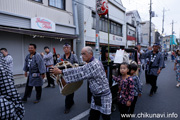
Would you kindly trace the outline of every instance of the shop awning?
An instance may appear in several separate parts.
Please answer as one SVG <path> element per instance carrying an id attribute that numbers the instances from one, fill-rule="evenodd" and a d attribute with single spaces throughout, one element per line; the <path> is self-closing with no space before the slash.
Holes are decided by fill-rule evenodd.
<path id="1" fill-rule="evenodd" d="M 71 39 L 75 39 L 79 37 L 76 35 L 67 34 L 59 33 L 52 32 L 42 31 L 32 29 L 28 29 L 16 28 L 12 27 L 0 26 L 0 31 L 10 32 L 15 33 L 21 34 L 34 36 L 39 37 L 55 38 L 59 39 L 62 38 Z"/>

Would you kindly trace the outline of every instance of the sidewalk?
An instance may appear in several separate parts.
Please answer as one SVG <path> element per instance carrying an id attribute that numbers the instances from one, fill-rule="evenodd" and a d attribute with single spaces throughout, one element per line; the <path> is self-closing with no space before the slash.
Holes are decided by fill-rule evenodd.
<path id="1" fill-rule="evenodd" d="M 24 87 L 26 85 L 27 79 L 24 75 L 16 75 L 12 77 L 14 77 L 15 88 L 16 87 L 17 88 Z M 48 81 L 47 80 L 46 78 L 42 81 L 44 81 L 44 83 Z"/>

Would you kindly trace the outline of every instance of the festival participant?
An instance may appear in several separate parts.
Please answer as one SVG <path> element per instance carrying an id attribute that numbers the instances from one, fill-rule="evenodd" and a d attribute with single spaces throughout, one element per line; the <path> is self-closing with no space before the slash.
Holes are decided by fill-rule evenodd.
<path id="1" fill-rule="evenodd" d="M 171 53 L 171 60 L 173 63 L 176 56 L 174 49 Z"/>
<path id="2" fill-rule="evenodd" d="M 163 70 L 164 62 L 164 58 L 161 52 L 159 52 L 160 44 L 158 43 L 154 43 L 153 48 L 153 50 L 151 51 L 147 51 L 147 52 L 142 54 L 142 57 L 145 58 L 149 58 L 149 62 L 147 64 L 147 79 L 149 80 L 147 80 L 150 84 L 152 86 L 150 92 L 149 96 L 151 96 L 155 93 L 156 93 L 158 87 L 157 86 L 157 80 L 158 76 L 161 72 L 162 68 Z"/>
<path id="3" fill-rule="evenodd" d="M 59 52 L 57 55 L 57 59 L 56 63 L 58 63 L 64 60 L 62 59 L 61 58 Z"/>
<path id="4" fill-rule="evenodd" d="M 25 77 L 27 77 L 27 81 L 25 90 L 24 97 L 22 99 L 23 102 L 26 102 L 28 97 L 32 96 L 31 95 L 31 91 L 32 93 L 33 86 L 35 86 L 36 92 L 36 101 L 35 99 L 34 103 L 38 103 L 40 102 L 42 90 L 43 80 L 45 76 L 46 70 L 45 65 L 43 59 L 40 54 L 36 52 L 36 45 L 34 44 L 29 44 L 29 53 L 31 53 L 27 55 L 25 59 L 24 69 L 23 69 L 25 72 Z"/>
<path id="5" fill-rule="evenodd" d="M 103 120 L 110 120 L 111 109 L 112 97 L 110 90 L 108 79 L 106 78 L 106 74 L 103 66 L 101 62 L 93 57 L 93 52 L 92 48 L 87 46 L 82 49 L 81 54 L 84 61 L 88 63 L 80 67 L 61 70 L 57 69 L 59 68 L 54 68 L 50 71 L 53 72 L 55 74 L 63 74 L 63 77 L 65 81 L 67 84 L 70 83 L 83 80 L 88 80 L 89 84 L 89 87 L 92 94 L 91 103 L 91 108 L 90 113 L 89 120 L 99 120 L 100 118 L 101 113 L 102 115 Z"/>
<path id="6" fill-rule="evenodd" d="M 142 73 L 142 68 L 141 68 L 144 63 L 144 59 L 141 58 L 141 53 L 143 53 L 143 50 L 141 50 L 141 46 L 140 43 L 138 43 L 135 48 L 136 49 L 137 49 L 138 54 L 137 52 L 138 56 L 137 54 L 138 58 L 138 64 L 137 62 L 138 66 L 138 70 L 139 72 L 138 76 L 140 79 L 141 71 Z"/>
<path id="7" fill-rule="evenodd" d="M 14 82 L 12 73 L 8 68 L 8 66 L 1 52 L 0 54 L 0 120 L 19 120 L 23 118 L 25 112 L 23 104 L 22 104 L 20 95 L 17 91 L 14 85 Z"/>
<path id="8" fill-rule="evenodd" d="M 139 95 L 140 97 L 142 94 L 142 83 L 138 76 L 137 77 L 136 73 L 138 69 L 138 68 L 137 64 L 133 63 L 130 63 L 130 75 L 133 79 L 134 85 L 134 99 L 131 105 L 129 110 L 129 114 L 133 114 L 134 112 L 135 106 Z"/>
<path id="9" fill-rule="evenodd" d="M 13 73 L 13 59 L 11 55 L 9 54 L 8 53 L 7 49 L 5 48 L 1 48 L 0 50 L 2 53 L 4 57 L 4 59 L 5 59 L 8 66 L 12 73 Z"/>
<path id="10" fill-rule="evenodd" d="M 150 60 L 148 59 L 150 58 L 146 58 L 145 61 L 145 72 L 146 84 L 149 84 L 150 83 L 148 77 L 147 73 L 148 69 L 147 71 L 148 67 L 148 64 Z M 153 50 L 152 49 L 152 48 L 153 47 L 149 46 L 146 52 L 149 51 Z"/>
<path id="11" fill-rule="evenodd" d="M 180 87 L 180 51 L 178 49 L 177 54 L 177 55 L 175 59 L 174 69 L 176 72 L 176 77 L 177 83 L 176 87 Z"/>
<path id="12" fill-rule="evenodd" d="M 69 44 L 65 43 L 63 47 L 64 54 L 62 55 L 61 56 L 62 61 L 68 61 L 73 64 L 76 63 L 78 63 L 78 59 L 77 59 L 76 55 L 71 53 L 71 46 Z M 74 99 L 73 101 L 74 97 L 74 93 L 71 94 L 66 96 L 65 101 L 65 108 L 64 113 L 67 114 L 69 113 L 71 108 L 74 104 Z"/>
<path id="13" fill-rule="evenodd" d="M 55 84 L 54 81 L 50 76 L 49 68 L 53 66 L 54 65 L 53 56 L 53 55 L 50 51 L 48 46 L 45 46 L 44 49 L 46 54 L 42 53 L 41 52 L 41 56 L 42 56 L 46 66 L 46 76 L 48 81 L 48 85 L 44 88 L 48 88 L 51 87 L 51 84 L 53 88 L 55 88 Z"/>
<path id="14" fill-rule="evenodd" d="M 165 49 L 164 54 L 164 61 L 167 61 L 168 57 L 168 53 Z"/>
<path id="15" fill-rule="evenodd" d="M 119 76 L 115 77 L 116 76 L 113 76 L 113 80 L 114 80 L 118 83 L 119 89 L 118 94 L 117 98 L 118 96 L 118 105 L 120 113 L 120 116 L 121 120 L 125 120 L 130 119 L 130 118 L 126 116 L 127 117 L 123 117 L 124 114 L 128 114 L 129 113 L 129 109 L 134 99 L 134 85 L 132 77 L 131 77 L 128 75 L 129 71 L 129 64 L 126 63 L 126 62 L 122 62 L 124 63 L 121 63 L 118 73 L 119 73 Z"/>

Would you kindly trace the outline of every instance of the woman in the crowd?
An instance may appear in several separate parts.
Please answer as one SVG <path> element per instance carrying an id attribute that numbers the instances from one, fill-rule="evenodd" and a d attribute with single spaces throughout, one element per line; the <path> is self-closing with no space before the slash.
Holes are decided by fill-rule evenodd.
<path id="1" fill-rule="evenodd" d="M 177 85 L 175 86 L 179 87 L 180 85 L 180 51 L 178 49 L 177 54 L 177 55 L 175 59 L 174 70 L 176 71 L 176 75 Z"/>

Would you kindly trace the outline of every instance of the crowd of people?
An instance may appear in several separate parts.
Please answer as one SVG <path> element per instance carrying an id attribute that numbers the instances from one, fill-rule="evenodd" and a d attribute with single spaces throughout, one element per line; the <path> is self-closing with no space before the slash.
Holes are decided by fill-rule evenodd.
<path id="1" fill-rule="evenodd" d="M 138 61 L 137 63 L 133 62 L 129 64 L 126 61 L 120 64 L 119 71 L 118 69 L 119 76 L 113 76 L 113 80 L 117 82 L 119 87 L 118 95 L 117 97 L 119 110 L 120 112 L 120 117 L 122 120 L 125 119 L 131 119 L 129 118 L 122 117 L 122 114 L 133 114 L 138 97 L 139 96 L 141 96 L 142 92 L 142 82 L 139 77 L 137 73 L 141 74 L 141 59 L 145 59 L 144 65 L 145 63 L 146 65 L 146 73 L 148 80 L 147 80 L 151 86 L 152 86 L 150 91 L 149 96 L 153 96 L 157 91 L 157 80 L 158 76 L 165 65 L 164 64 L 164 58 L 163 54 L 159 51 L 160 47 L 160 45 L 156 43 L 155 43 L 152 48 L 143 53 L 141 51 L 141 46 L 139 45 L 138 44 L 136 48 L 138 52 Z M 89 87 L 92 94 L 91 105 L 89 120 L 97 120 L 100 118 L 100 114 L 102 114 L 102 118 L 105 120 L 109 120 L 111 112 L 112 96 L 110 92 L 109 83 L 106 77 L 106 74 L 103 67 L 102 63 L 93 57 L 93 51 L 91 47 L 86 47 L 82 49 L 81 54 L 83 59 L 87 64 L 81 67 L 77 68 L 73 68 L 69 69 L 61 70 L 57 68 L 54 68 L 50 71 L 56 74 L 62 74 L 64 75 L 64 79 L 68 85 L 68 83 L 70 83 L 79 81 L 84 80 L 88 80 L 89 84 Z"/>
<path id="2" fill-rule="evenodd" d="M 45 53 L 39 53 L 36 51 L 37 47 L 35 44 L 29 44 L 28 50 L 29 52 L 25 59 L 24 67 L 23 69 L 25 73 L 25 77 L 27 77 L 27 81 L 23 98 L 21 100 L 21 98 L 14 85 L 13 74 L 13 59 L 11 55 L 8 52 L 6 48 L 1 48 L 0 51 L 0 104 L 1 106 L 0 119 L 21 119 L 24 115 L 24 107 L 22 103 L 28 102 L 27 101 L 27 99 L 32 96 L 31 95 L 33 87 L 35 87 L 36 93 L 36 99 L 33 103 L 39 103 L 41 99 L 43 80 L 46 77 L 48 81 L 48 85 L 44 88 L 51 88 L 49 87 L 55 88 L 55 84 L 53 79 L 50 76 L 49 68 L 53 66 L 57 63 L 63 61 L 68 61 L 72 63 L 78 63 L 77 56 L 72 52 L 71 51 L 71 47 L 68 43 L 63 46 L 64 53 L 63 55 L 57 54 L 57 56 L 56 60 L 54 60 L 54 56 L 50 51 L 49 47 L 45 45 L 44 49 Z M 70 109 L 74 103 L 73 98 L 74 96 L 74 92 L 73 94 L 66 96 L 65 103 L 65 109 L 64 113 L 69 113 Z"/>
<path id="3" fill-rule="evenodd" d="M 145 65 L 146 83 L 151 85 L 151 89 L 149 93 L 149 96 L 153 96 L 157 91 L 157 80 L 158 76 L 163 68 L 164 68 L 164 61 L 163 54 L 159 51 L 160 47 L 160 45 L 156 43 L 153 46 L 153 48 L 149 47 L 147 51 L 141 51 L 141 47 L 139 43 L 135 48 L 138 51 L 137 56 L 137 63 L 134 61 L 129 63 L 125 62 L 121 64 L 119 70 L 118 69 L 119 75 L 120 76 L 113 76 L 113 79 L 117 82 L 119 86 L 118 97 L 118 105 L 120 113 L 120 116 L 121 120 L 126 120 L 131 118 L 125 117 L 124 118 L 123 114 L 133 114 L 138 97 L 140 97 L 142 94 L 142 82 L 140 79 L 140 75 L 142 72 L 142 67 L 145 63 Z M 134 54 L 130 54 L 130 58 L 133 59 Z"/>
<path id="4" fill-rule="evenodd" d="M 52 52 L 50 52 L 50 50 L 48 46 L 45 46 L 44 49 L 45 53 L 41 53 L 36 52 L 36 48 L 37 48 L 35 44 L 29 44 L 29 54 L 26 56 L 24 68 L 23 70 L 25 71 L 25 77 L 27 77 L 27 82 L 24 95 L 22 99 L 23 102 L 27 102 L 27 97 L 28 99 L 31 95 L 32 89 L 35 85 L 36 93 L 36 100 L 33 102 L 36 103 L 40 102 L 42 90 L 43 80 L 46 73 L 46 77 L 48 81 L 48 85 L 44 88 L 50 88 L 52 85 L 52 88 L 55 88 L 55 84 L 54 79 L 50 77 L 50 73 L 49 68 L 53 67 L 55 63 L 54 62 L 54 57 Z M 58 54 L 57 57 L 56 62 L 67 61 L 71 62 L 72 64 L 75 63 L 79 63 L 75 54 L 71 53 L 71 47 L 69 44 L 65 44 L 63 47 L 64 53 L 63 55 Z M 64 113 L 66 114 L 69 113 L 71 107 L 73 106 L 74 102 L 73 97 L 74 99 L 74 93 L 71 94 L 66 96 L 65 103 L 65 109 Z"/>
<path id="5" fill-rule="evenodd" d="M 23 98 L 21 99 L 19 95 L 14 87 L 14 82 L 10 77 L 5 78 L 6 74 L 9 76 L 13 77 L 13 59 L 8 53 L 6 48 L 1 48 L 0 57 L 0 62 L 3 63 L 0 67 L 2 67 L 0 73 L 0 81 L 6 81 L 13 86 L 11 91 L 15 94 L 15 98 L 7 99 L 5 98 L 10 94 L 2 90 L 2 83 L 0 87 L 1 91 L 0 102 L 6 104 L 9 109 L 12 108 L 11 112 L 8 117 L 6 114 L 8 112 L 1 112 L 0 117 L 2 119 L 9 117 L 10 118 L 17 118 L 21 119 L 24 115 L 24 107 L 22 102 L 27 102 L 27 100 L 31 95 L 33 87 L 35 87 L 36 93 L 36 99 L 33 103 L 39 103 L 41 99 L 43 80 L 46 76 L 48 81 L 48 85 L 44 88 L 55 88 L 55 84 L 54 80 L 50 77 L 50 73 L 56 74 L 62 74 L 64 79 L 67 84 L 83 80 L 88 80 L 90 90 L 92 94 L 91 103 L 91 108 L 89 116 L 89 120 L 99 120 L 101 115 L 104 120 L 110 120 L 110 117 L 112 109 L 112 96 L 111 91 L 109 85 L 109 81 L 106 76 L 106 73 L 102 64 L 101 61 L 94 58 L 93 53 L 93 49 L 89 46 L 82 48 L 81 54 L 83 61 L 87 63 L 83 66 L 61 70 L 53 66 L 57 63 L 63 61 L 68 61 L 73 64 L 75 63 L 79 63 L 76 55 L 71 50 L 71 46 L 66 43 L 63 47 L 64 55 L 57 54 L 56 58 L 54 55 L 50 50 L 48 46 L 45 46 L 44 49 L 45 53 L 39 53 L 36 51 L 37 47 L 35 44 L 29 44 L 29 53 L 26 57 L 24 67 L 25 77 L 27 77 L 27 81 Z M 146 83 L 151 85 L 151 88 L 149 94 L 152 97 L 157 91 L 157 81 L 158 77 L 162 70 L 165 66 L 164 60 L 167 60 L 168 55 L 165 50 L 164 54 L 160 50 L 160 44 L 156 43 L 152 47 L 148 47 L 146 51 L 141 51 L 141 46 L 139 43 L 135 48 L 137 51 L 137 62 L 133 61 L 129 63 L 125 61 L 122 63 L 120 65 L 117 72 L 119 76 L 112 76 L 113 80 L 118 83 L 117 104 L 120 112 L 120 116 L 121 120 L 129 119 L 131 118 L 122 117 L 123 114 L 133 114 L 134 112 L 136 103 L 138 99 L 142 94 L 142 81 L 140 75 L 145 68 Z M 180 85 L 180 51 L 177 51 L 175 58 L 174 70 L 176 70 L 177 86 L 178 88 Z M 65 101 L 65 107 L 64 112 L 65 114 L 69 113 L 71 108 L 74 104 L 74 93 L 66 96 Z M 8 66 L 8 69 L 2 68 Z M 9 73 L 2 71 L 4 70 L 8 71 Z M 134 55 L 130 54 L 130 58 Z"/>

